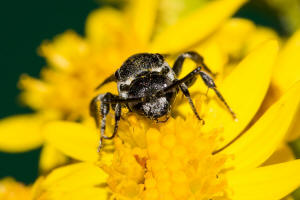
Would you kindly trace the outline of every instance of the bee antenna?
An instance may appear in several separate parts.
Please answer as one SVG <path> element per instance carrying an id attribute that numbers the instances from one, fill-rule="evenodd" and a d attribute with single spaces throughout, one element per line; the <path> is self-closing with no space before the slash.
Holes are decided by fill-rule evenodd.
<path id="1" fill-rule="evenodd" d="M 115 76 L 114 75 L 113 73 L 112 75 L 105 79 L 102 83 L 98 85 L 95 89 L 96 90 L 100 89 L 101 87 L 110 82 L 116 82 L 117 80 Z"/>

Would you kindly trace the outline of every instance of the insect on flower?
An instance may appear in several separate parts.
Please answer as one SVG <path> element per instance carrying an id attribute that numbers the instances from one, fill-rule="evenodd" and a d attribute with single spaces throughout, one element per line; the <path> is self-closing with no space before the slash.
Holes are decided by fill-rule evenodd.
<path id="1" fill-rule="evenodd" d="M 104 85 L 110 82 L 117 82 L 117 86 L 119 95 L 115 95 L 108 92 L 97 96 L 91 101 L 90 108 L 91 114 L 95 119 L 97 126 L 100 127 L 101 135 L 99 149 L 101 149 L 102 139 L 112 139 L 116 135 L 121 115 L 121 107 L 127 107 L 129 111 L 137 113 L 157 122 L 165 122 L 168 118 L 175 98 L 180 89 L 187 99 L 196 117 L 204 123 L 197 112 L 189 92 L 188 88 L 193 85 L 198 75 L 202 78 L 204 82 L 209 88 L 213 89 L 218 97 L 224 104 L 235 119 L 235 114 L 226 102 L 222 95 L 217 89 L 212 77 L 208 73 L 212 74 L 211 70 L 204 64 L 202 56 L 195 52 L 185 52 L 178 57 L 175 62 L 172 69 L 161 54 L 142 53 L 133 55 L 127 59 L 117 71 L 102 82 L 96 89 L 100 88 Z M 186 58 L 193 60 L 199 66 L 180 80 L 177 78 L 181 71 L 183 63 Z M 106 118 L 110 110 L 110 106 L 115 112 L 115 124 L 112 136 L 105 136 Z"/>

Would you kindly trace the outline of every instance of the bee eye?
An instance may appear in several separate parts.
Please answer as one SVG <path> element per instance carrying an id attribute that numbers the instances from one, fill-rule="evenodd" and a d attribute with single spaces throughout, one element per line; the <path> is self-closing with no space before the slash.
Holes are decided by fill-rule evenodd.
<path id="1" fill-rule="evenodd" d="M 129 89 L 129 85 L 123 84 L 121 84 L 120 87 L 120 91 L 128 91 Z"/>
<path id="2" fill-rule="evenodd" d="M 165 75 L 165 74 L 169 73 L 170 69 L 166 66 L 164 66 L 161 71 L 161 73 Z"/>

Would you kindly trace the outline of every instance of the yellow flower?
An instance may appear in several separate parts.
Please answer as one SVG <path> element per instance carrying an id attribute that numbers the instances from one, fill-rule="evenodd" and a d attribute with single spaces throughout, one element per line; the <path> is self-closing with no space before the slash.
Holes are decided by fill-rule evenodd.
<path id="1" fill-rule="evenodd" d="M 71 157 L 73 162 L 80 162 L 56 169 L 44 178 L 38 179 L 34 186 L 32 199 L 190 199 L 262 199 L 267 200 L 283 198 L 299 186 L 299 159 L 274 165 L 269 158 L 282 143 L 294 119 L 299 103 L 300 83 L 295 81 L 282 93 L 282 97 L 262 114 L 260 118 L 254 118 L 265 97 L 271 82 L 273 66 L 277 58 L 278 46 L 276 33 L 265 28 L 257 27 L 250 21 L 241 19 L 228 19 L 245 1 L 219 0 L 208 3 L 167 26 L 155 27 L 156 13 L 161 6 L 160 1 L 139 0 L 131 2 L 123 12 L 110 8 L 101 9 L 91 13 L 87 21 L 85 39 L 70 31 L 58 37 L 52 42 L 45 42 L 40 49 L 40 54 L 46 57 L 49 67 L 41 72 L 42 79 L 35 79 L 28 76 L 22 76 L 20 85 L 24 90 L 21 97 L 26 104 L 37 110 L 37 114 L 29 116 L 21 116 L 3 120 L 0 125 L 1 132 L 0 149 L 14 152 L 27 150 L 45 143 L 41 159 L 42 169 L 47 170 L 67 162 L 65 155 Z M 165 123 L 156 124 L 130 113 L 126 114 L 121 122 L 118 137 L 112 141 L 106 141 L 105 148 L 98 155 L 97 150 L 99 138 L 95 126 L 88 113 L 88 105 L 95 93 L 94 88 L 106 77 L 114 72 L 128 56 L 138 52 L 178 53 L 192 49 L 200 52 L 214 72 L 218 72 L 217 86 L 237 115 L 238 120 L 234 121 L 228 112 L 211 92 L 205 97 L 206 88 L 199 79 L 190 90 L 197 108 L 207 123 L 203 126 L 192 114 L 188 105 L 180 95 L 174 109 L 176 116 Z M 183 76 L 195 67 L 190 61 L 184 65 Z M 116 86 L 111 84 L 98 92 L 116 92 Z M 14 138 L 24 138 L 22 145 Z M 112 127 L 112 122 L 108 120 L 108 132 Z M 168 61 L 171 65 L 175 59 L 171 57 Z"/>
<path id="2" fill-rule="evenodd" d="M 138 52 L 153 52 L 168 53 L 181 52 L 194 45 L 216 32 L 225 21 L 243 4 L 245 0 L 232 1 L 228 0 L 221 0 L 209 3 L 203 7 L 195 9 L 167 27 L 160 24 L 158 28 L 155 23 L 161 15 L 156 16 L 157 10 L 161 14 L 167 5 L 171 5 L 173 1 L 130 1 L 129 5 L 122 11 L 111 8 L 102 8 L 91 13 L 87 19 L 86 28 L 86 37 L 82 38 L 70 30 L 55 38 L 53 42 L 45 41 L 39 49 L 39 54 L 46 58 L 48 67 L 44 68 L 41 73 L 41 79 L 32 78 L 26 75 L 22 76 L 19 84 L 22 89 L 21 100 L 27 105 L 36 110 L 36 114 L 30 115 L 13 116 L 0 122 L 0 150 L 11 152 L 20 152 L 32 149 L 44 144 L 46 150 L 42 150 L 41 163 L 42 170 L 47 171 L 56 166 L 64 163 L 68 160 L 59 152 L 46 143 L 42 134 L 43 125 L 53 120 L 81 121 L 85 123 L 90 123 L 88 107 L 91 98 L 96 95 L 94 88 L 105 78 L 116 70 L 127 57 Z M 220 71 L 226 62 L 226 52 L 222 52 L 215 43 L 204 48 L 203 54 L 207 59 L 207 63 L 212 65 L 216 72 Z M 98 92 L 112 91 L 116 93 L 116 85 L 108 85 Z M 219 15 L 211 15 L 212 10 Z M 204 20 L 202 16 L 206 16 Z"/>
<path id="3" fill-rule="evenodd" d="M 299 172 L 300 162 L 297 160 L 275 164 L 265 163 L 282 142 L 293 120 L 300 102 L 300 81 L 292 87 L 253 124 L 246 127 L 255 114 L 255 111 L 250 116 L 248 108 L 257 100 L 259 93 L 265 84 L 264 95 L 270 82 L 272 66 L 276 58 L 277 46 L 276 42 L 270 41 L 259 46 L 236 66 L 220 85 L 220 91 L 231 93 L 230 105 L 234 108 L 239 120 L 235 122 L 222 106 L 215 99 L 209 102 L 205 116 L 206 124 L 202 125 L 193 115 L 186 112 L 184 117 L 179 116 L 161 124 L 155 124 L 133 114 L 126 115 L 120 124 L 119 137 L 114 140 L 115 150 L 113 156 L 102 151 L 99 158 L 95 150 L 98 144 L 98 140 L 94 130 L 89 126 L 76 123 L 59 121 L 50 123 L 45 127 L 44 132 L 47 141 L 66 154 L 83 162 L 54 170 L 40 185 L 41 195 L 55 199 L 63 198 L 66 194 L 70 198 L 86 198 L 86 193 L 76 192 L 76 196 L 71 193 L 78 188 L 101 194 L 103 198 L 120 199 L 247 199 L 280 199 L 287 195 L 299 186 L 300 182 Z M 260 82 L 260 87 L 249 81 L 255 77 L 250 75 L 255 75 L 256 83 Z M 197 108 L 203 107 L 204 102 L 200 99 Z M 235 137 L 239 137 L 228 146 L 225 145 Z M 251 98 L 251 92 L 257 93 Z M 59 183 L 59 188 L 55 185 Z"/>

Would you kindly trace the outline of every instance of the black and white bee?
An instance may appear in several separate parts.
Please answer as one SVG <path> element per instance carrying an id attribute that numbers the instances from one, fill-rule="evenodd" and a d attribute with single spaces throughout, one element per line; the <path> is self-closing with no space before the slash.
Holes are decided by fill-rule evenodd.
<path id="1" fill-rule="evenodd" d="M 194 113 L 198 119 L 203 121 L 197 112 L 189 92 L 188 88 L 193 85 L 199 74 L 208 88 L 213 89 L 217 96 L 224 104 L 235 119 L 235 113 L 234 113 L 218 90 L 213 80 L 209 74 L 213 75 L 212 71 L 204 64 L 202 56 L 195 52 L 185 52 L 177 58 L 172 69 L 161 54 L 142 53 L 133 55 L 127 59 L 117 71 L 102 82 L 96 89 L 100 88 L 104 85 L 110 82 L 116 82 L 119 95 L 115 95 L 108 92 L 97 96 L 91 101 L 90 108 L 91 115 L 94 117 L 97 125 L 100 129 L 101 134 L 99 148 L 100 151 L 103 139 L 112 139 L 116 135 L 121 115 L 121 107 L 127 107 L 129 111 L 137 113 L 157 122 L 165 122 L 170 114 L 173 102 L 180 89 L 187 99 Z M 181 71 L 185 58 L 189 58 L 195 62 L 198 67 L 181 79 L 177 78 Z M 106 117 L 110 110 L 110 106 L 115 112 L 115 123 L 114 130 L 111 136 L 105 135 L 106 121 Z"/>

